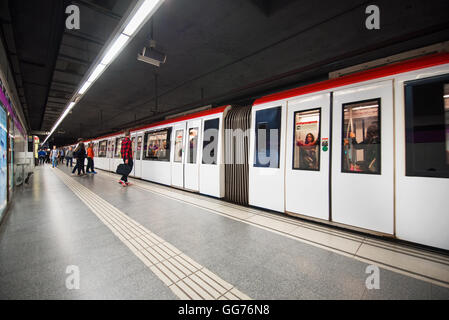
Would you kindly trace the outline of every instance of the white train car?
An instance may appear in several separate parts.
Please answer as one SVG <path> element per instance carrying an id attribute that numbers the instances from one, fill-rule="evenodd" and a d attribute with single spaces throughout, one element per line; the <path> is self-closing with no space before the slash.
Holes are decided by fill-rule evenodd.
<path id="1" fill-rule="evenodd" d="M 449 211 L 446 198 L 449 193 L 449 53 L 440 53 L 388 65 L 269 95 L 256 100 L 252 106 L 242 107 L 226 106 L 156 123 L 131 131 L 135 161 L 132 176 L 170 186 L 217 197 L 240 204 L 258 207 L 329 224 L 449 250 Z M 96 146 L 95 166 L 100 169 L 113 171 L 120 162 L 120 145 L 123 134 L 119 133 L 93 140 Z M 242 163 L 227 163 L 234 158 L 238 150 L 243 156 Z M 216 139 L 204 135 L 208 129 L 217 130 Z M 209 155 L 207 146 L 213 141 L 216 151 Z M 238 139 L 237 131 L 250 132 Z"/>
<path id="2" fill-rule="evenodd" d="M 223 119 L 228 106 L 224 106 L 156 123 L 131 130 L 134 161 L 133 169 L 130 176 L 162 184 L 217 197 L 224 197 L 224 189 L 223 128 Z M 94 160 L 96 168 L 114 172 L 119 164 L 122 163 L 120 151 L 123 132 L 92 140 L 94 141 L 98 151 Z M 214 150 L 215 154 L 207 158 L 212 161 L 205 161 L 206 155 L 202 152 L 209 143 L 215 144 Z M 204 132 L 211 132 L 210 128 L 214 134 L 203 139 Z"/>
<path id="3" fill-rule="evenodd" d="M 255 101 L 252 111 L 249 181 L 249 205 L 256 206 L 367 232 L 379 234 L 449 250 L 449 212 L 447 198 L 449 191 L 449 54 L 441 53 L 345 76 L 267 96 Z M 274 140 L 264 142 L 275 154 L 269 154 L 268 148 L 262 150 L 257 146 L 262 143 L 256 134 L 259 128 L 281 130 Z"/>

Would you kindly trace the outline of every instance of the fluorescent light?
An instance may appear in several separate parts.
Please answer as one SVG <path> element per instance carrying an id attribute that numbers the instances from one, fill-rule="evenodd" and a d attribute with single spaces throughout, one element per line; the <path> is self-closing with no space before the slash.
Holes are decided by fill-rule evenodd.
<path id="1" fill-rule="evenodd" d="M 111 47 L 109 48 L 102 61 L 101 60 L 101 64 L 106 65 L 107 65 L 114 59 L 116 55 L 124 46 L 130 37 L 126 35 L 122 34 L 120 34 L 120 35 L 115 41 Z"/>
<path id="2" fill-rule="evenodd" d="M 153 9 L 155 9 L 157 5 L 161 2 L 163 1 L 160 0 L 146 0 L 140 7 L 136 12 L 122 33 L 131 36 L 135 32 L 145 19 L 149 16 Z"/>
<path id="3" fill-rule="evenodd" d="M 79 91 L 78 93 L 82 95 L 83 94 L 85 93 L 92 83 L 93 82 L 86 81 Z"/>
<path id="4" fill-rule="evenodd" d="M 94 82 L 101 74 L 105 68 L 106 66 L 103 64 L 99 64 L 94 70 L 90 76 L 87 81 L 90 82 Z"/>
<path id="5" fill-rule="evenodd" d="M 444 94 L 443 98 L 449 98 L 449 94 L 445 95 Z"/>
<path id="6" fill-rule="evenodd" d="M 123 49 L 137 30 L 147 18 L 153 14 L 158 7 L 164 0 L 146 0 L 144 1 L 139 1 L 141 4 L 126 26 L 123 30 L 107 49 L 101 61 L 90 75 L 86 82 L 82 85 L 77 94 L 82 96 L 89 88 L 101 75 L 107 67 Z M 44 144 L 54 132 L 76 103 L 71 101 L 70 103 L 56 123 L 42 144 Z"/>

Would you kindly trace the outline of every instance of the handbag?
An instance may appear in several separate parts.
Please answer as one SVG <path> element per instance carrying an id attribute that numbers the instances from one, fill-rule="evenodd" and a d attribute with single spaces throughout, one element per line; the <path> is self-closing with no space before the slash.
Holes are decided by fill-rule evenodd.
<path id="1" fill-rule="evenodd" d="M 132 170 L 130 166 L 126 164 L 121 164 L 117 166 L 116 173 L 122 175 L 129 175 Z"/>

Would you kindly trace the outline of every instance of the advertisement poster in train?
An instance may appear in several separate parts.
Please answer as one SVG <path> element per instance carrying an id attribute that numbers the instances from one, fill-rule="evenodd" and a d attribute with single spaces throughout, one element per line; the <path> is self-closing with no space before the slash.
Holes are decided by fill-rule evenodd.
<path id="1" fill-rule="evenodd" d="M 320 117 L 319 110 L 312 111 L 298 112 L 295 115 L 295 136 L 294 159 L 294 163 L 293 165 L 294 169 L 311 170 L 318 170 L 319 166 L 319 125 Z"/>
<path id="2" fill-rule="evenodd" d="M 7 200 L 7 116 L 4 108 L 2 104 L 0 104 L 0 214 L 3 214 L 4 209 L 6 208 Z"/>

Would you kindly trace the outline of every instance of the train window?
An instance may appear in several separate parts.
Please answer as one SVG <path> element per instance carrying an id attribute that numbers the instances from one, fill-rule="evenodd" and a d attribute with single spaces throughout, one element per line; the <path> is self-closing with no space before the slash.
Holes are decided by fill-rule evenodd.
<path id="1" fill-rule="evenodd" d="M 189 131 L 189 136 L 188 141 L 189 145 L 188 154 L 188 163 L 192 164 L 196 164 L 197 160 L 198 140 L 198 128 L 190 128 Z"/>
<path id="2" fill-rule="evenodd" d="M 107 147 L 107 140 L 104 140 L 100 142 L 99 145 L 98 157 L 106 157 Z"/>
<path id="3" fill-rule="evenodd" d="M 381 174 L 381 147 L 380 124 L 380 110 L 381 102 L 380 98 L 367 101 L 348 103 L 343 105 L 343 119 L 342 142 L 342 172 L 373 174 Z"/>
<path id="4" fill-rule="evenodd" d="M 256 130 L 255 135 L 255 144 L 254 167 L 260 167 L 279 168 L 280 141 L 281 125 L 281 106 L 268 109 L 260 110 L 256 112 L 255 127 Z"/>
<path id="5" fill-rule="evenodd" d="M 293 165 L 293 169 L 308 170 L 312 170 L 319 171 L 320 165 L 320 117 L 321 109 L 313 109 L 315 110 L 299 111 L 294 113 L 294 142 Z"/>
<path id="6" fill-rule="evenodd" d="M 218 139 L 219 129 L 219 118 L 208 120 L 204 121 L 203 145 L 203 153 L 202 164 L 216 164 L 217 162 Z"/>
<path id="7" fill-rule="evenodd" d="M 107 151 L 108 149 L 107 156 L 109 158 L 113 158 L 114 148 L 114 144 L 115 146 L 114 140 L 109 140 L 108 143 L 108 147 Z"/>
<path id="8" fill-rule="evenodd" d="M 132 137 L 131 140 L 131 149 L 133 153 L 134 158 L 136 155 L 136 151 L 135 147 L 136 147 L 135 141 L 135 137 Z"/>
<path id="9" fill-rule="evenodd" d="M 143 138 L 142 136 L 138 136 L 137 141 L 137 146 L 136 159 L 139 160 L 141 159 L 142 147 L 142 142 Z"/>
<path id="10" fill-rule="evenodd" d="M 115 153 L 114 157 L 117 158 L 121 158 L 121 146 L 122 140 L 125 138 L 121 137 L 120 138 L 116 138 L 115 143 Z"/>
<path id="11" fill-rule="evenodd" d="M 175 143 L 175 147 L 174 162 L 182 162 L 182 156 L 183 138 L 183 134 L 184 130 L 177 130 L 176 133 Z"/>
<path id="12" fill-rule="evenodd" d="M 410 81 L 405 83 L 405 105 L 406 139 L 406 176 L 438 177 L 449 178 L 449 75 L 444 75 L 423 79 Z"/>
<path id="13" fill-rule="evenodd" d="M 145 133 L 145 143 L 144 148 L 145 152 L 144 153 L 143 158 L 147 160 L 170 161 L 170 144 L 171 132 L 172 128 L 166 129 L 154 132 L 149 132 Z"/>

